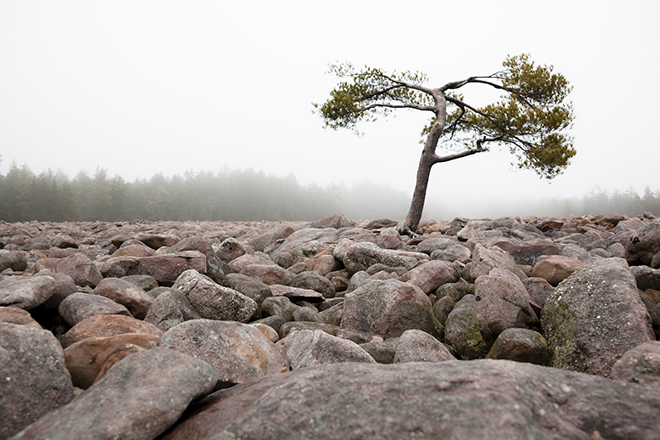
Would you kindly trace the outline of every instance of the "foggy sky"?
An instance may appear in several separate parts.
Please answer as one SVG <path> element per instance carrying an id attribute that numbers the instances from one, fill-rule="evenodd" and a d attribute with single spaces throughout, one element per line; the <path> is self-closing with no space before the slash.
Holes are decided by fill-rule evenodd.
<path id="1" fill-rule="evenodd" d="M 387 184 L 411 194 L 421 147 L 419 134 L 429 115 L 403 111 L 393 118 L 359 126 L 365 135 L 323 129 L 322 119 L 312 113 L 312 102 L 324 102 L 337 80 L 326 73 L 329 63 L 345 61 L 391 70 L 416 70 L 427 73 L 433 87 L 474 75 L 487 75 L 499 70 L 506 56 L 528 52 L 538 64 L 551 64 L 572 83 L 576 120 L 572 132 L 577 155 L 564 173 L 549 183 L 530 171 L 514 171 L 507 148 L 434 166 L 428 196 L 456 212 L 477 216 L 478 208 L 513 201 L 584 195 L 596 186 L 607 190 L 660 189 L 658 142 L 654 133 L 660 116 L 660 26 L 660 3 L 655 0 L 607 1 L 391 1 L 385 0 L 287 1 L 66 1 L 49 2 L 0 0 L 0 174 L 5 174 L 13 160 L 35 172 L 61 169 L 71 177 L 84 168 L 92 175 L 98 166 L 131 181 L 161 172 L 168 176 L 191 171 L 250 168 L 281 176 L 293 173 L 302 184 L 368 181 Z M 475 87 L 464 92 L 478 106 L 492 96 Z"/>

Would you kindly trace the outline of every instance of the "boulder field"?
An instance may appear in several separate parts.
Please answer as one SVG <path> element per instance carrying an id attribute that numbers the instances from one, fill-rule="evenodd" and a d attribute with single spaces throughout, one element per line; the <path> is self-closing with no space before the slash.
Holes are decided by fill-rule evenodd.
<path id="1" fill-rule="evenodd" d="M 660 219 L 648 213 L 638 216 L 611 215 L 598 217 L 463 219 L 424 222 L 413 237 L 399 235 L 393 220 L 353 221 L 339 214 L 313 222 L 182 222 L 0 223 L 0 439 L 532 439 L 660 439 Z"/>

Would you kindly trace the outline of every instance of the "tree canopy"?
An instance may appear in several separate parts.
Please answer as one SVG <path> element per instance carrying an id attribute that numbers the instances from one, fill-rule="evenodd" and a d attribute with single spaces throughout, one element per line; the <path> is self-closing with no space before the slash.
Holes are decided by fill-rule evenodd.
<path id="1" fill-rule="evenodd" d="M 536 65 L 527 54 L 509 57 L 503 62 L 503 69 L 487 76 L 474 76 L 435 88 L 425 86 L 429 79 L 424 73 L 407 71 L 388 73 L 380 69 L 368 67 L 358 70 L 350 63 L 330 65 L 330 73 L 341 79 L 326 102 L 313 105 L 325 122 L 325 126 L 333 129 L 346 128 L 358 131 L 358 123 L 365 121 L 373 122 L 397 109 L 409 109 L 431 113 L 429 123 L 421 130 L 425 139 L 411 210 L 402 229 L 416 228 L 421 216 L 430 167 L 437 163 L 445 162 L 487 151 L 490 145 L 507 146 L 516 157 L 518 168 L 533 170 L 542 177 L 552 179 L 562 172 L 575 154 L 572 137 L 568 133 L 574 119 L 572 103 L 566 100 L 572 88 L 565 76 L 553 72 L 553 67 Z M 501 90 L 500 100 L 481 107 L 470 105 L 459 92 L 467 86 L 483 86 Z M 447 154 L 441 156 L 435 152 L 439 144 Z"/>

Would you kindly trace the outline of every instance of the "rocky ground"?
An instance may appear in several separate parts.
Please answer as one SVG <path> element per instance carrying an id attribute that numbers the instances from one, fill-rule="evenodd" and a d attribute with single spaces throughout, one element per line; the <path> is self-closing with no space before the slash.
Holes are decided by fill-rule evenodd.
<path id="1" fill-rule="evenodd" d="M 415 237 L 399 236 L 391 219 L 357 222 L 338 215 L 314 222 L 202 222 L 40 223 L 0 224 L 0 439 L 389 439 L 418 438 L 477 439 L 660 439 L 660 260 L 660 220 L 647 213 L 637 217 L 614 215 L 602 217 L 467 219 L 424 223 Z"/>

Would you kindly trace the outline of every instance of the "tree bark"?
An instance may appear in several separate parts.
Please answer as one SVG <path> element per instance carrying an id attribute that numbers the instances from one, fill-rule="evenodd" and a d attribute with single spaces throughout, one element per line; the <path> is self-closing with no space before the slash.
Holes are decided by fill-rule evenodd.
<path id="1" fill-rule="evenodd" d="M 417 173 L 416 183 L 409 211 L 404 221 L 398 225 L 398 229 L 399 233 L 414 234 L 420 222 L 426 197 L 431 168 L 436 162 L 438 158 L 435 153 L 438 142 L 443 133 L 446 121 L 446 106 L 447 102 L 441 91 L 437 88 L 432 91 L 435 103 L 435 113 L 436 119 L 428 135 L 421 155 Z"/>

